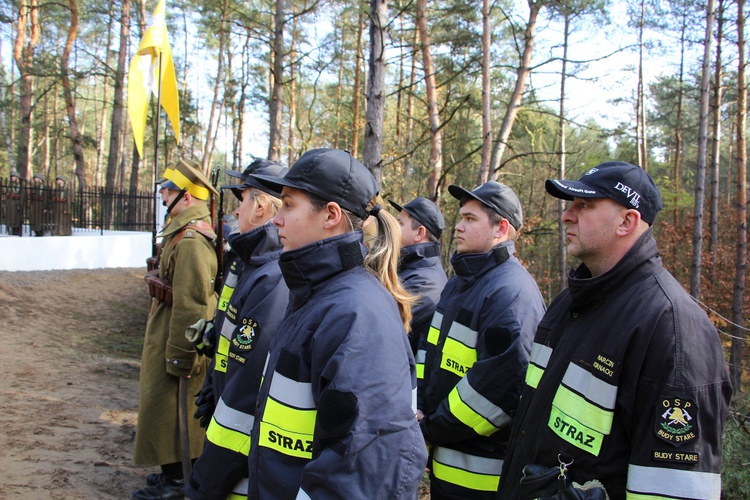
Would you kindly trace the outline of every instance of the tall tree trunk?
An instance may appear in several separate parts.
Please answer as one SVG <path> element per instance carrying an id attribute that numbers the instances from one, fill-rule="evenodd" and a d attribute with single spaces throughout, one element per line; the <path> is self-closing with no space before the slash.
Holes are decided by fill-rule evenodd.
<path id="1" fill-rule="evenodd" d="M 51 122 L 49 100 L 48 94 L 45 94 L 44 99 L 44 131 L 43 144 L 42 167 L 42 171 L 46 178 L 50 178 L 50 134 Z M 55 176 L 60 174 L 56 171 L 54 171 Z"/>
<path id="2" fill-rule="evenodd" d="M 363 55 L 363 39 L 364 13 L 360 5 L 357 32 L 357 49 L 354 80 L 353 99 L 353 114 L 352 133 L 350 149 L 351 153 L 354 157 L 358 156 L 360 121 L 360 110 L 359 112 L 361 97 L 361 78 Z"/>
<path id="3" fill-rule="evenodd" d="M 483 0 L 482 7 L 482 115 L 482 152 L 480 168 L 480 178 L 483 172 L 489 172 L 491 163 L 492 151 L 491 98 L 491 43 L 492 39 L 491 26 L 491 0 Z"/>
<path id="4" fill-rule="evenodd" d="M 680 58 L 677 94 L 677 110 L 675 126 L 675 152 L 673 166 L 673 179 L 675 189 L 680 189 L 682 185 L 682 151 L 683 147 L 682 142 L 683 137 L 682 128 L 684 80 L 684 61 L 685 55 L 686 21 L 687 16 L 686 7 L 683 7 L 680 37 Z M 675 217 L 679 214 L 680 210 L 675 210 Z"/>
<path id="5" fill-rule="evenodd" d="M 648 172 L 648 153 L 646 123 L 645 88 L 643 63 L 644 43 L 645 17 L 645 0 L 641 0 L 641 9 L 640 18 L 638 24 L 639 55 L 638 72 L 637 94 L 636 113 L 636 142 L 638 162 L 641 167 Z"/>
<path id="6" fill-rule="evenodd" d="M 715 284 L 718 244 L 718 230 L 720 163 L 721 127 L 721 118 L 722 96 L 723 89 L 722 80 L 723 71 L 721 54 L 723 34 L 724 0 L 718 0 L 718 8 L 716 42 L 716 53 L 714 73 L 714 85 L 712 109 L 713 122 L 712 141 L 712 160 L 710 170 L 710 231 L 709 248 L 711 265 L 710 270 L 710 283 Z"/>
<path id="7" fill-rule="evenodd" d="M 296 109 L 296 84 L 295 86 L 296 51 L 297 23 L 298 17 L 294 16 L 293 26 L 291 34 L 290 59 L 290 80 L 289 97 L 290 95 L 289 110 L 288 139 L 288 165 L 292 165 L 293 161 L 296 156 L 295 141 L 295 131 L 297 126 Z"/>
<path id="8" fill-rule="evenodd" d="M 79 184 L 79 189 L 84 189 L 87 184 L 85 176 L 85 164 L 83 150 L 82 146 L 83 140 L 82 136 L 78 129 L 78 123 L 76 113 L 76 105 L 68 75 L 68 67 L 69 57 L 76 39 L 78 22 L 78 16 L 76 0 L 69 0 L 69 6 L 71 15 L 71 19 L 66 42 L 63 52 L 61 62 L 61 84 L 62 82 L 67 114 L 70 128 L 74 160 L 76 165 L 76 174 Z"/>
<path id="9" fill-rule="evenodd" d="M 228 0 L 224 0 L 222 6 L 221 19 L 219 33 L 219 45 L 216 77 L 211 108 L 203 151 L 202 166 L 203 172 L 207 174 L 209 169 L 210 159 L 215 143 L 214 121 L 216 124 L 216 129 L 218 129 L 221 118 L 220 105 L 220 97 L 219 95 L 224 75 L 224 61 L 226 49 L 226 41 L 227 35 L 226 24 L 228 13 Z"/>
<path id="10" fill-rule="evenodd" d="M 730 376 L 736 396 L 742 391 L 741 380 L 743 368 L 743 346 L 745 333 L 743 326 L 743 309 L 747 253 L 747 140 L 746 136 L 747 116 L 747 95 L 748 91 L 746 77 L 746 42 L 744 36 L 744 0 L 737 0 L 738 73 L 737 78 L 738 93 L 737 106 L 737 143 L 736 147 L 737 163 L 736 171 L 737 187 L 736 212 L 736 258 L 735 279 L 732 304 L 732 344 L 730 356 Z"/>
<path id="11" fill-rule="evenodd" d="M 236 143 L 235 162 L 232 166 L 234 170 L 242 170 L 242 164 L 244 152 L 243 147 L 244 129 L 245 121 L 244 119 L 247 99 L 246 98 L 248 88 L 250 85 L 250 75 L 251 71 L 250 56 L 250 44 L 251 40 L 250 31 L 245 32 L 245 40 L 242 51 L 242 64 L 240 94 L 238 104 L 236 135 L 235 141 Z"/>
<path id="12" fill-rule="evenodd" d="M 431 46 L 426 17 L 427 0 L 417 0 L 416 9 L 416 20 L 419 33 L 425 78 L 428 118 L 430 129 L 430 151 L 429 160 L 430 174 L 427 181 L 427 192 L 430 199 L 437 202 L 440 196 L 438 186 L 442 173 L 443 162 L 442 157 L 442 136 L 435 76 L 435 70 L 431 54 Z"/>
<path id="13" fill-rule="evenodd" d="M 376 182 L 381 186 L 383 134 L 385 106 L 385 75 L 386 69 L 385 52 L 387 17 L 387 0 L 370 0 L 369 72 L 366 97 L 365 124 L 365 135 L 363 153 L 363 164 L 368 168 L 375 178 Z"/>
<path id="14" fill-rule="evenodd" d="M 345 60 L 344 54 L 345 42 L 344 16 L 340 18 L 340 25 L 337 24 L 336 28 L 339 33 L 337 37 L 339 45 L 338 74 L 336 88 L 336 99 L 334 104 L 335 110 L 335 124 L 336 124 L 333 143 L 335 148 L 341 148 L 340 141 L 340 133 L 343 129 L 343 125 L 341 122 L 341 116 L 343 88 L 343 76 Z"/>
<path id="15" fill-rule="evenodd" d="M 272 70 L 273 80 L 269 105 L 269 140 L 268 159 L 274 161 L 280 161 L 281 157 L 281 143 L 282 109 L 283 105 L 282 101 L 284 58 L 284 43 L 285 7 L 284 0 L 276 0 L 275 4 L 273 50 L 273 66 Z"/>
<path id="16" fill-rule="evenodd" d="M 715 0 L 708 0 L 706 15 L 706 26 L 700 90 L 698 149 L 697 160 L 694 211 L 693 246 L 690 292 L 695 299 L 700 300 L 700 284 L 702 265 L 703 227 L 705 184 L 709 113 L 709 88 L 711 76 L 711 47 L 713 40 L 713 27 L 716 14 L 715 7 Z"/>
<path id="17" fill-rule="evenodd" d="M 526 81 L 531 70 L 530 65 L 534 46 L 536 22 L 542 6 L 542 0 L 529 0 L 529 17 L 524 35 L 524 47 L 517 73 L 516 81 L 498 136 L 493 149 L 490 172 L 480 172 L 480 183 L 486 182 L 490 176 L 495 180 L 498 176 L 500 167 L 510 134 L 521 104 Z"/>
<path id="18" fill-rule="evenodd" d="M 20 126 L 17 136 L 16 159 L 16 167 L 21 177 L 30 180 L 32 176 L 30 165 L 30 152 L 33 130 L 31 125 L 32 119 L 32 105 L 34 85 L 34 78 L 31 72 L 34 56 L 34 52 L 40 36 L 40 30 L 37 4 L 36 0 L 22 0 L 19 10 L 17 22 L 17 37 L 14 44 L 13 55 L 20 74 L 20 93 L 19 100 Z"/>
<path id="19" fill-rule="evenodd" d="M 407 97 L 407 119 L 405 144 L 404 181 L 402 188 L 402 199 L 406 198 L 406 185 L 410 177 L 411 171 L 411 161 L 414 153 L 412 149 L 413 144 L 414 124 L 415 94 L 414 89 L 416 84 L 417 72 L 416 64 L 417 62 L 417 51 L 419 31 L 415 29 L 412 45 L 414 49 L 412 51 L 409 87 L 409 91 Z"/>
<path id="20" fill-rule="evenodd" d="M 107 105 L 109 87 L 108 82 L 108 71 L 104 71 L 102 105 L 100 119 L 98 124 L 97 143 L 97 156 L 95 168 L 95 186 L 101 186 L 102 176 L 102 168 L 104 153 L 104 142 Z M 114 0 L 109 0 L 109 24 L 107 28 L 106 56 L 105 58 L 106 68 L 110 68 L 110 51 L 112 39 L 112 31 L 115 23 L 114 8 Z M 118 147 L 118 152 L 122 149 Z M 109 151 L 111 155 L 111 147 Z"/>
<path id="21" fill-rule="evenodd" d="M 565 179 L 566 173 L 566 131 L 565 108 L 565 88 L 567 72 L 567 60 L 569 40 L 570 24 L 570 16 L 567 10 L 564 14 L 564 26 L 563 49 L 560 92 L 559 113 L 559 159 L 558 178 Z M 567 286 L 567 268 L 566 227 L 562 220 L 562 215 L 565 209 L 565 203 L 563 199 L 557 200 L 558 210 L 558 256 L 560 279 L 560 291 L 564 290 Z"/>
<path id="22" fill-rule="evenodd" d="M 130 12 L 131 4 L 130 0 L 122 0 L 120 28 L 120 38 L 117 68 L 114 81 L 114 97 L 109 144 L 109 151 L 107 163 L 105 186 L 110 189 L 116 187 L 116 179 L 118 160 L 118 153 L 121 149 L 120 142 L 122 136 L 121 131 L 123 127 L 124 103 L 124 84 L 127 60 L 127 46 L 129 35 Z"/>

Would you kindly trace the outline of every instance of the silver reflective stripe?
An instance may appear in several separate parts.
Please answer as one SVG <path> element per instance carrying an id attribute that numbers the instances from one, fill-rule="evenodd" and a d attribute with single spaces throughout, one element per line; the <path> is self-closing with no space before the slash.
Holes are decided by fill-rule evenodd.
<path id="1" fill-rule="evenodd" d="M 472 387 L 465 376 L 460 380 L 456 386 L 459 395 L 462 401 L 473 409 L 477 413 L 492 423 L 495 427 L 500 428 L 510 423 L 511 419 L 501 408 L 490 401 Z"/>
<path id="2" fill-rule="evenodd" d="M 467 454 L 448 448 L 437 446 L 435 448 L 434 460 L 448 466 L 480 474 L 495 475 L 499 475 L 502 469 L 503 464 L 503 460 L 497 459 L 480 457 Z"/>
<path id="3" fill-rule="evenodd" d="M 221 397 L 212 416 L 221 426 L 240 432 L 249 436 L 251 433 L 254 421 L 254 416 L 229 407 Z"/>
<path id="4" fill-rule="evenodd" d="M 423 364 L 425 363 L 426 355 L 426 351 L 424 350 L 418 350 L 416 354 L 415 360 L 416 364 Z"/>
<path id="5" fill-rule="evenodd" d="M 435 311 L 430 326 L 435 328 L 439 330 L 441 326 L 443 318 L 443 315 L 437 311 Z"/>
<path id="6" fill-rule="evenodd" d="M 614 410 L 617 396 L 617 387 L 601 380 L 582 368 L 572 363 L 570 363 L 563 378 L 562 383 L 566 386 L 582 395 L 587 399 L 608 410 Z"/>
<path id="7" fill-rule="evenodd" d="M 412 391 L 412 409 L 415 414 L 416 414 L 417 410 L 417 388 L 413 388 Z"/>
<path id="8" fill-rule="evenodd" d="M 230 272 L 226 279 L 224 283 L 224 285 L 232 288 L 236 287 L 236 285 L 238 281 L 238 274 L 231 272 Z"/>
<path id="9" fill-rule="evenodd" d="M 458 341 L 470 348 L 476 348 L 478 333 L 465 326 L 453 321 L 448 332 L 448 337 Z"/>
<path id="10" fill-rule="evenodd" d="M 721 495 L 721 474 L 705 472 L 681 470 L 657 467 L 647 467 L 630 464 L 628 470 L 627 492 L 645 495 L 662 495 L 670 497 L 685 498 L 719 499 Z"/>
<path id="11" fill-rule="evenodd" d="M 230 321 L 229 317 L 226 317 L 223 323 L 221 333 L 222 336 L 230 341 L 232 339 L 232 335 L 236 326 L 235 324 Z"/>
<path id="12" fill-rule="evenodd" d="M 235 485 L 232 491 L 233 494 L 242 496 L 246 497 L 248 492 L 249 478 L 243 478 Z"/>
<path id="13" fill-rule="evenodd" d="M 301 487 L 296 497 L 296 500 L 311 500 L 311 498 Z"/>
<path id="14" fill-rule="evenodd" d="M 549 360 L 553 351 L 550 347 L 537 343 L 533 343 L 530 355 L 529 361 L 534 364 L 543 368 L 547 367 Z"/>
<path id="15" fill-rule="evenodd" d="M 311 383 L 297 382 L 278 373 L 277 371 L 273 373 L 269 391 L 269 395 L 281 403 L 287 406 L 299 409 L 315 409 L 316 407 L 313 397 Z"/>

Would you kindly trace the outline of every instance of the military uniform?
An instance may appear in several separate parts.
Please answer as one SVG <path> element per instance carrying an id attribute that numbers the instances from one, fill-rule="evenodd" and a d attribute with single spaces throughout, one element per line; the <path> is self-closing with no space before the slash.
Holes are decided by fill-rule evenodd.
<path id="1" fill-rule="evenodd" d="M 196 355 L 193 344 L 184 337 L 186 328 L 201 318 L 212 319 L 217 303 L 217 297 L 214 291 L 214 280 L 218 269 L 212 240 L 194 228 L 199 221 L 210 227 L 210 215 L 206 206 L 194 206 L 172 218 L 162 233 L 161 254 L 159 269 L 160 277 L 169 279 L 173 292 L 172 305 L 153 298 L 146 329 L 141 365 L 139 414 L 135 445 L 134 462 L 140 466 L 158 465 L 181 461 L 177 413 L 178 377 L 189 375 Z M 204 432 L 195 419 L 189 419 L 191 457 L 197 457 L 202 449 Z M 195 394 L 201 389 L 206 370 L 204 366 L 200 374 L 189 379 L 188 394 Z M 194 404 L 189 402 L 188 414 L 195 412 Z M 199 363 L 206 365 L 202 358 Z M 179 241 L 174 244 L 179 234 Z"/>
<path id="2" fill-rule="evenodd" d="M 195 394 L 201 389 L 206 371 L 206 359 L 197 353 L 192 341 L 186 337 L 186 330 L 198 322 L 212 320 L 217 304 L 215 281 L 218 267 L 214 244 L 215 237 L 206 201 L 216 191 L 195 164 L 180 160 L 175 166 L 166 170 L 164 179 L 159 181 L 161 198 L 167 203 L 169 216 L 161 234 L 160 257 L 156 277 L 151 270 L 146 277 L 152 299 L 142 355 L 140 381 L 140 402 L 133 461 L 138 465 L 161 465 L 162 474 L 151 474 L 145 478 L 149 486 L 131 493 L 131 498 L 138 500 L 163 500 L 184 498 L 184 479 L 189 458 L 196 458 L 200 453 L 205 435 L 197 420 L 187 418 L 197 410 L 193 402 L 177 400 L 180 393 Z M 187 435 L 181 434 L 179 409 L 182 403 L 186 405 Z M 181 448 L 181 439 L 189 439 L 188 450 Z"/>
<path id="3" fill-rule="evenodd" d="M 49 229 L 49 222 L 48 209 L 49 197 L 48 190 L 45 185 L 43 177 L 39 174 L 35 174 L 33 182 L 29 187 L 30 212 L 29 219 L 31 228 L 34 232 L 35 236 L 44 236 Z"/>

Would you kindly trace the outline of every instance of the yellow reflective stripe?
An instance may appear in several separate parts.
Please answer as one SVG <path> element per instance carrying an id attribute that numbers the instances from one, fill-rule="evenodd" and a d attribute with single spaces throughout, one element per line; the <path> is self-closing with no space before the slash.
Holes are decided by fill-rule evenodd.
<path id="1" fill-rule="evenodd" d="M 422 380 L 420 379 L 424 379 L 424 371 L 425 369 L 424 364 L 420 363 L 416 365 L 416 378 Z"/>
<path id="2" fill-rule="evenodd" d="M 218 309 L 222 311 L 226 311 L 227 306 L 234 292 L 235 288 L 226 284 L 225 284 L 222 289 L 218 304 Z"/>
<path id="3" fill-rule="evenodd" d="M 215 371 L 219 372 L 226 373 L 229 348 L 230 342 L 224 336 L 220 336 L 217 348 L 215 355 Z"/>
<path id="4" fill-rule="evenodd" d="M 251 437 L 238 431 L 221 426 L 213 416 L 206 433 L 206 438 L 215 445 L 248 456 L 251 444 Z"/>
<path id="5" fill-rule="evenodd" d="M 430 344 L 437 345 L 439 340 L 441 323 L 442 323 L 443 315 L 439 312 L 435 311 L 433 315 L 428 333 L 427 340 Z"/>
<path id="6" fill-rule="evenodd" d="M 657 495 L 652 495 L 632 493 L 626 491 L 626 500 L 679 500 L 674 497 L 670 497 Z"/>
<path id="7" fill-rule="evenodd" d="M 451 338 L 446 338 L 443 350 L 440 366 L 443 369 L 462 377 L 473 365 L 477 360 L 477 355 L 476 350 L 465 345 Z"/>
<path id="8" fill-rule="evenodd" d="M 428 343 L 435 345 L 437 345 L 439 339 L 440 331 L 439 329 L 433 326 L 430 326 L 428 333 L 427 339 Z"/>
<path id="9" fill-rule="evenodd" d="M 443 481 L 468 489 L 482 491 L 497 491 L 499 484 L 503 461 L 498 459 L 493 459 L 473 456 L 442 447 L 436 447 L 432 465 L 432 470 L 435 477 Z"/>
<path id="10" fill-rule="evenodd" d="M 593 404 L 583 397 L 575 393 L 566 387 L 562 385 L 559 386 L 552 404 L 568 415 L 574 418 L 580 422 L 602 434 L 608 435 L 611 431 L 614 412 L 600 408 Z"/>
<path id="11" fill-rule="evenodd" d="M 532 388 L 536 389 L 540 380 L 544 373 L 543 369 L 536 366 L 531 363 L 528 364 L 525 380 L 525 383 Z"/>
<path id="12" fill-rule="evenodd" d="M 721 497 L 721 475 L 716 473 L 690 470 L 684 470 L 662 467 L 650 467 L 631 464 L 628 467 L 628 478 L 626 488 L 628 499 L 680 499 L 684 498 L 717 499 Z"/>
<path id="13" fill-rule="evenodd" d="M 553 405 L 551 411 L 548 426 L 555 434 L 562 439 L 582 450 L 592 454 L 598 457 L 603 441 L 604 435 L 584 425 L 571 416 L 567 415 Z"/>
<path id="14" fill-rule="evenodd" d="M 456 386 L 449 394 L 448 399 L 450 412 L 465 425 L 471 428 L 480 435 L 489 436 L 499 429 L 481 415 L 475 411 L 462 400 L 458 392 Z"/>
<path id="15" fill-rule="evenodd" d="M 279 429 L 301 434 L 312 436 L 314 431 L 317 409 L 298 409 L 284 405 L 276 401 L 272 398 L 267 398 L 263 418 L 263 420 L 271 423 L 279 427 Z"/>

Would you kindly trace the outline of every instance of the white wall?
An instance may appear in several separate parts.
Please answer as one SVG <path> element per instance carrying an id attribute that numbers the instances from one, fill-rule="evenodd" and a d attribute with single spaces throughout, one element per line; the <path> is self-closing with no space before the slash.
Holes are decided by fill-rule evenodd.
<path id="1" fill-rule="evenodd" d="M 145 267 L 147 258 L 151 256 L 152 242 L 150 232 L 109 232 L 105 231 L 103 235 L 97 232 L 79 232 L 75 228 L 72 236 L 53 236 L 31 237 L 6 236 L 0 237 L 0 271 L 23 271 L 69 269 L 85 269 L 131 267 Z"/>

